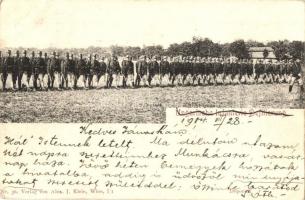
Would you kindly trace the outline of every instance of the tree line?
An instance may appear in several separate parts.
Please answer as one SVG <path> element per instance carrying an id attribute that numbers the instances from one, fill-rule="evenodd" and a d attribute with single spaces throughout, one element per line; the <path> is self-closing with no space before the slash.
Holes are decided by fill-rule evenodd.
<path id="1" fill-rule="evenodd" d="M 160 45 L 142 46 L 144 47 L 134 46 L 125 46 L 113 45 L 109 47 L 104 47 L 90 46 L 87 48 L 48 48 L 42 49 L 18 47 L 20 48 L 11 48 L 13 51 L 17 50 L 24 51 L 22 50 L 34 51 L 36 52 L 40 50 L 50 53 L 54 51 L 59 52 L 59 54 L 63 56 L 67 52 L 73 53 L 75 55 L 82 53 L 86 55 L 89 54 L 96 54 L 107 57 L 113 54 L 120 56 L 130 55 L 134 58 L 137 58 L 142 55 L 150 57 L 157 55 L 158 56 L 180 56 L 178 55 L 186 56 L 215 57 L 225 57 L 234 56 L 241 59 L 250 58 L 248 50 L 251 47 L 273 47 L 275 56 L 279 60 L 292 58 L 304 60 L 305 42 L 299 41 L 291 41 L 287 40 L 271 41 L 264 43 L 253 40 L 244 41 L 243 39 L 236 40 L 230 43 L 226 43 L 222 44 L 215 42 L 208 38 L 198 37 L 194 36 L 191 41 L 187 41 L 180 43 L 171 43 L 167 49 Z M 8 48 L 1 49 L 3 52 L 10 48 Z M 269 52 L 263 52 L 265 57 Z"/>

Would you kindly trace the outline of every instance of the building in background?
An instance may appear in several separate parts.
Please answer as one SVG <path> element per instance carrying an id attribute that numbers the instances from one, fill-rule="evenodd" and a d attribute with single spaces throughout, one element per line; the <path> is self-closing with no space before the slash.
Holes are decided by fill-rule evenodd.
<path id="1" fill-rule="evenodd" d="M 249 51 L 249 54 L 250 58 L 256 62 L 259 59 L 269 60 L 270 59 L 274 62 L 276 59 L 276 57 L 274 53 L 274 49 L 271 47 L 250 47 L 248 51 Z"/>

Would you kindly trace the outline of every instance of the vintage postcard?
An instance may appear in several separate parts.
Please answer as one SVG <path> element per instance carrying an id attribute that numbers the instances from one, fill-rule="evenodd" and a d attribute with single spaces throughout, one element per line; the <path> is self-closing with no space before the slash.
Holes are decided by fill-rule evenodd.
<path id="1" fill-rule="evenodd" d="M 114 0 L 0 0 L 0 199 L 31 199 L 146 200 L 218 200 L 263 199 L 304 200 L 304 124 L 305 16 L 305 2 L 294 0 L 191 0 Z"/>

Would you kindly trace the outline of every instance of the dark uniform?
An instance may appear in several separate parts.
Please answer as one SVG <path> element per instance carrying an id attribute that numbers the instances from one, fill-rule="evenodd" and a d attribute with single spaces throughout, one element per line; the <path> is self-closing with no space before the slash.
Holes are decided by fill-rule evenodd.
<path id="1" fill-rule="evenodd" d="M 264 70 L 265 72 L 264 66 L 261 59 L 260 61 L 259 59 L 258 64 L 257 62 L 254 66 L 255 72 L 255 79 L 256 83 L 264 83 Z"/>
<path id="2" fill-rule="evenodd" d="M 34 89 L 37 90 L 39 85 L 39 87 L 41 90 L 43 86 L 43 82 L 41 74 L 42 74 L 44 69 L 46 66 L 45 60 L 42 56 L 42 52 L 39 52 L 39 56 L 36 60 L 35 64 L 33 68 L 33 74 L 34 76 L 33 81 Z"/>
<path id="3" fill-rule="evenodd" d="M 232 82 L 232 64 L 227 60 L 225 60 L 225 62 L 223 64 L 224 80 L 224 84 L 231 84 Z"/>
<path id="4" fill-rule="evenodd" d="M 98 86 L 98 83 L 101 76 L 100 77 L 101 72 L 100 63 L 97 59 L 97 53 L 96 55 L 95 53 L 94 58 L 92 62 L 92 67 L 91 72 L 90 72 L 93 77 L 92 82 L 93 83 L 90 83 L 91 86 L 96 87 Z"/>
<path id="5" fill-rule="evenodd" d="M 138 88 L 140 85 L 140 83 L 144 76 L 147 76 L 147 67 L 146 56 L 142 56 L 139 58 L 141 59 L 136 62 L 136 79 L 135 84 Z"/>
<path id="6" fill-rule="evenodd" d="M 76 82 L 77 86 L 84 87 L 86 87 L 86 81 L 87 77 L 85 76 L 87 76 L 86 71 L 86 64 L 87 64 L 85 59 L 84 59 L 82 54 L 80 54 L 79 58 L 76 62 L 76 80 L 77 80 Z M 78 85 L 78 81 L 79 79 L 79 83 Z"/>
<path id="7" fill-rule="evenodd" d="M 77 82 L 76 67 L 76 61 L 73 54 L 71 54 L 71 57 L 68 70 L 68 76 L 69 84 L 72 89 L 76 89 L 77 87 Z"/>
<path id="8" fill-rule="evenodd" d="M 247 70 L 246 74 L 247 72 L 246 78 L 247 76 L 247 83 L 251 83 L 252 84 L 254 83 L 253 70 L 253 64 L 251 60 L 249 60 L 246 65 Z"/>
<path id="9" fill-rule="evenodd" d="M 14 66 L 14 59 L 11 55 L 11 51 L 9 49 L 8 53 L 8 56 L 6 57 L 4 61 L 3 78 L 3 88 L 5 91 L 6 87 L 7 79 L 9 79 L 8 81 L 12 83 L 14 82 L 14 79 L 12 75 L 14 70 L 15 75 L 16 73 L 16 68 Z M 11 85 L 14 85 L 12 84 L 11 84 L 10 87 L 15 87 Z"/>
<path id="10" fill-rule="evenodd" d="M 240 82 L 244 84 L 247 82 L 247 66 L 248 64 L 246 60 L 243 60 L 240 64 Z"/>
<path id="11" fill-rule="evenodd" d="M 53 52 L 53 57 L 48 60 L 47 67 L 48 83 L 48 89 L 52 89 L 54 87 L 55 75 L 55 71 L 59 72 L 58 71 L 58 68 L 60 68 L 59 64 L 60 64 L 58 59 L 56 57 L 56 52 Z"/>
<path id="12" fill-rule="evenodd" d="M 85 67 L 86 75 L 86 83 L 88 84 L 85 84 L 85 88 L 89 88 L 90 90 L 92 79 L 93 79 L 93 75 L 92 71 L 93 71 L 92 67 L 93 63 L 92 58 L 92 56 L 91 53 L 86 61 L 86 66 L 85 64 L 86 68 Z"/>
<path id="13" fill-rule="evenodd" d="M 118 87 L 119 85 L 119 80 L 118 80 L 120 73 L 121 70 L 119 62 L 118 63 L 117 58 L 116 56 L 112 56 L 112 58 L 108 61 L 106 70 L 107 76 L 108 74 L 107 80 L 106 87 L 109 88 L 112 86 L 113 81 L 115 81 L 115 87 Z"/>
<path id="14" fill-rule="evenodd" d="M 216 84 L 223 84 L 223 65 L 221 61 L 222 60 L 217 59 L 215 63 L 214 62 L 215 70 Z"/>
<path id="15" fill-rule="evenodd" d="M 287 66 L 285 62 L 281 61 L 280 62 L 280 83 L 288 82 L 287 81 Z"/>
<path id="16" fill-rule="evenodd" d="M 273 71 L 273 81 L 277 83 L 281 82 L 280 81 L 280 64 L 281 63 L 277 62 L 273 64 L 272 63 Z"/>
<path id="17" fill-rule="evenodd" d="M 123 88 L 126 88 L 128 84 L 134 87 L 134 65 L 131 57 L 127 55 L 126 57 L 127 58 L 123 60 L 121 65 L 122 67 L 121 72 L 123 76 L 122 84 Z"/>
<path id="18" fill-rule="evenodd" d="M 169 84 L 171 84 L 173 86 L 176 80 L 179 73 L 178 70 L 179 72 L 179 66 L 178 68 L 179 63 L 178 59 L 180 58 L 174 58 L 173 62 L 169 63 Z M 177 81 L 177 85 L 179 84 Z M 161 66 L 161 63 L 160 64 Z"/>
<path id="19" fill-rule="evenodd" d="M 301 75 L 301 64 L 299 60 L 293 62 L 291 71 L 292 75 L 291 81 L 289 87 L 289 92 L 291 92 L 294 84 L 296 83 L 300 84 L 299 85 L 302 93 L 303 91 L 304 93 L 303 82 Z"/>
<path id="20" fill-rule="evenodd" d="M 151 85 L 152 79 L 154 83 L 154 85 L 158 86 L 162 84 L 162 77 L 160 71 L 160 66 L 155 57 L 147 64 L 149 64 L 148 69 L 148 82 L 150 87 Z"/>
<path id="21" fill-rule="evenodd" d="M 18 89 L 21 90 L 22 88 L 22 80 L 23 72 L 24 68 L 23 70 L 22 60 L 19 54 L 19 51 L 16 52 L 16 57 L 14 59 L 14 67 L 16 71 L 13 77 L 14 77 L 13 81 L 14 79 L 14 85 L 17 79 L 18 84 L 16 85 L 18 85 Z"/>
<path id="22" fill-rule="evenodd" d="M 171 80 L 172 76 L 170 75 L 175 74 L 169 70 L 174 70 L 174 68 L 170 67 L 170 63 L 169 62 L 166 58 L 167 57 L 163 57 L 163 58 L 160 62 L 160 63 L 157 73 L 159 76 L 159 82 L 160 80 L 159 84 L 162 85 L 170 84 L 170 81 L 172 84 L 174 80 Z"/>

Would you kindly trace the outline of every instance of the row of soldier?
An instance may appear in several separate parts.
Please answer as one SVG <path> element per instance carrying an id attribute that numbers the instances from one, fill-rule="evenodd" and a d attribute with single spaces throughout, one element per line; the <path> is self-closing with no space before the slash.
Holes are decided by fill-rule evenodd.
<path id="1" fill-rule="evenodd" d="M 0 72 L 2 89 L 11 88 L 15 90 L 20 89 L 51 89 L 55 88 L 60 89 L 69 88 L 73 89 L 80 88 L 104 87 L 109 88 L 113 86 L 127 88 L 125 87 L 156 86 L 181 85 L 206 85 L 229 84 L 278 83 L 289 83 L 294 82 L 299 75 L 301 69 L 299 61 L 294 61 L 264 62 L 260 59 L 256 64 L 251 60 L 234 60 L 218 58 L 183 57 L 181 56 L 172 58 L 164 56 L 160 61 L 156 56 L 149 58 L 143 55 L 136 62 L 129 56 L 124 57 L 121 64 L 115 55 L 105 61 L 103 57 L 99 59 L 97 55 L 89 55 L 85 58 L 81 53 L 77 59 L 73 54 L 66 53 L 65 58 L 59 58 L 59 53 L 53 52 L 50 58 L 46 53 L 39 52 L 37 57 L 33 51 L 30 58 L 25 50 L 21 57 L 18 50 L 14 57 L 9 49 L 6 56 L 2 56 L 0 51 Z"/>

